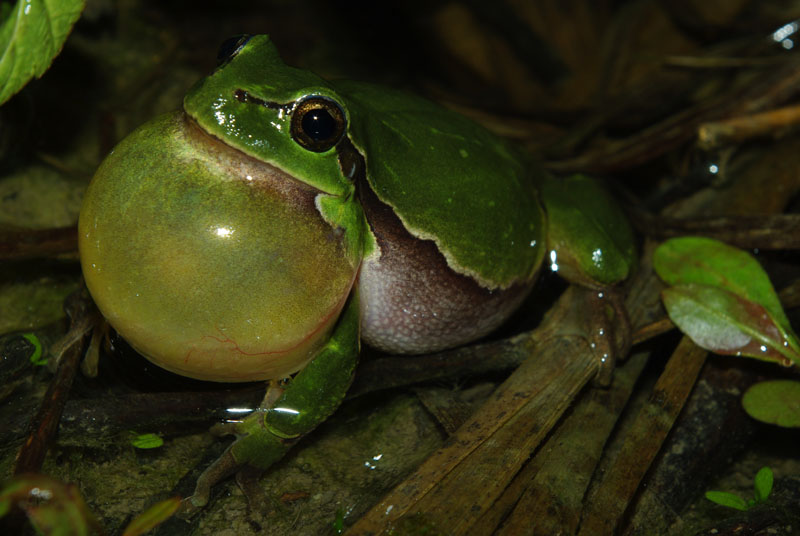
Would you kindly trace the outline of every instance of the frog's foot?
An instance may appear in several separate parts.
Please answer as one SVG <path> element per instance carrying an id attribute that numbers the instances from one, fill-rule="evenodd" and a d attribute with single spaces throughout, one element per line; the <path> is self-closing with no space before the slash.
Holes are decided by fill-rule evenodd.
<path id="1" fill-rule="evenodd" d="M 235 473 L 235 481 L 247 498 L 251 511 L 265 513 L 271 511 L 271 504 L 266 495 L 257 482 L 264 473 L 263 469 L 240 464 L 230 455 L 230 451 L 226 451 L 217 461 L 204 471 L 198 479 L 193 495 L 184 499 L 181 504 L 179 515 L 186 519 L 190 518 L 202 509 L 209 501 L 211 489 L 220 481 Z"/>
<path id="2" fill-rule="evenodd" d="M 182 500 L 180 511 L 180 515 L 187 518 L 192 516 L 208 503 L 211 489 L 214 485 L 237 471 L 241 468 L 241 463 L 236 460 L 231 452 L 233 444 L 226 451 L 201 474 L 197 481 L 193 495 Z"/>
<path id="3" fill-rule="evenodd" d="M 626 355 L 631 345 L 631 327 L 622 296 L 619 291 L 613 288 L 609 288 L 601 291 L 587 290 L 592 330 L 589 336 L 590 345 L 597 356 L 599 367 L 594 383 L 601 387 L 607 387 L 611 384 L 617 357 Z"/>
<path id="4" fill-rule="evenodd" d="M 235 435 L 236 439 L 217 461 L 205 470 L 198 479 L 194 494 L 183 501 L 181 515 L 188 516 L 208 503 L 211 487 L 221 480 L 241 470 L 266 470 L 279 460 L 300 439 L 328 417 L 333 410 L 341 403 L 350 384 L 357 360 L 359 325 L 357 293 L 353 296 L 342 314 L 330 339 L 319 351 L 313 360 L 291 380 L 286 382 L 271 381 L 261 406 L 241 420 L 234 423 L 216 425 L 212 430 L 215 435 Z M 254 507 L 266 502 L 257 498 L 261 493 L 255 492 L 257 478 L 246 472 L 237 475 L 237 480 Z"/>
<path id="5" fill-rule="evenodd" d="M 283 457 L 297 439 L 282 437 L 264 421 L 269 410 L 259 409 L 250 414 L 242 422 L 215 425 L 212 429 L 213 435 L 236 435 L 237 439 L 226 449 L 224 453 L 199 476 L 193 495 L 182 500 L 181 517 L 190 517 L 209 502 L 211 489 L 216 484 L 234 474 L 239 485 L 247 497 L 252 509 L 260 511 L 267 506 L 268 502 L 256 483 L 261 473 Z"/>

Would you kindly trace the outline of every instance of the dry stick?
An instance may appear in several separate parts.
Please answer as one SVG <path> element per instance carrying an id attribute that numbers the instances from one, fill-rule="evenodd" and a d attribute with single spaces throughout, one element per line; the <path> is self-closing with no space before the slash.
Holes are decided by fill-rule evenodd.
<path id="1" fill-rule="evenodd" d="M 707 488 L 706 481 L 713 474 L 729 473 L 729 461 L 742 453 L 756 432 L 757 424 L 742 410 L 740 394 L 756 381 L 756 369 L 719 366 L 716 359 L 709 359 L 707 366 L 703 367 L 699 380 L 669 434 L 669 439 L 648 471 L 645 485 L 641 485 L 635 500 L 635 507 L 625 519 L 625 526 L 621 534 L 625 536 L 646 536 L 679 532 L 685 534 L 689 532 L 681 514 Z"/>
<path id="2" fill-rule="evenodd" d="M 513 490 L 513 483 L 508 490 L 510 506 L 514 509 L 508 516 L 501 516 L 504 508 L 498 504 L 488 513 L 494 515 L 494 519 L 482 519 L 482 524 L 474 527 L 474 534 L 489 534 L 506 518 L 494 536 L 513 536 L 521 534 L 574 534 L 579 522 L 583 499 L 595 468 L 603 453 L 606 442 L 626 405 L 638 378 L 647 363 L 648 353 L 637 353 L 615 371 L 614 382 L 610 389 L 593 389 L 583 395 L 564 422 L 560 424 L 553 434 L 515 479 L 515 484 L 519 479 L 527 488 L 523 493 Z"/>
<path id="3" fill-rule="evenodd" d="M 597 372 L 597 362 L 583 337 L 574 335 L 546 341 L 542 354 L 524 362 L 498 389 L 486 404 L 449 439 L 445 446 L 432 455 L 409 477 L 392 491 L 347 532 L 351 535 L 377 535 L 409 514 L 453 535 L 472 534 L 471 527 L 502 492 L 536 446 L 544 437 L 579 391 Z M 579 289 L 570 288 L 559 300 L 556 311 L 574 310 Z M 546 322 L 550 326 L 559 322 L 557 315 L 551 315 Z"/>
<path id="4" fill-rule="evenodd" d="M 48 448 L 54 439 L 66 401 L 82 355 L 81 337 L 88 332 L 95 317 L 87 310 L 85 296 L 82 292 L 76 292 L 69 296 L 65 307 L 71 319 L 71 331 L 81 335 L 74 338 L 73 343 L 64 349 L 61 353 L 56 372 L 36 414 L 31 421 L 29 434 L 21 448 L 17 457 L 14 470 L 15 475 L 30 472 L 38 472 L 44 460 Z"/>
<path id="5" fill-rule="evenodd" d="M 438 527 L 447 527 L 447 533 L 453 535 L 470 534 L 472 524 L 494 501 L 568 405 L 580 387 L 596 373 L 596 363 L 589 361 L 569 363 L 565 356 L 585 354 L 587 349 L 574 345 L 585 341 L 573 340 L 560 346 L 560 356 L 527 361 L 503 385 L 487 404 L 453 435 L 446 445 L 429 458 L 407 480 L 397 487 L 351 529 L 348 534 L 378 534 L 406 513 L 422 514 L 424 519 Z M 507 469 L 500 475 L 497 470 L 498 466 Z M 463 493 L 469 487 L 473 493 Z"/>
<path id="6" fill-rule="evenodd" d="M 714 56 L 710 57 L 698 56 L 668 56 L 664 58 L 664 64 L 673 67 L 695 69 L 724 69 L 739 68 L 762 67 L 771 67 L 785 63 L 786 59 L 784 55 L 776 55 L 765 57 L 726 57 Z"/>
<path id="7" fill-rule="evenodd" d="M 75 344 L 63 354 L 56 375 L 51 381 L 41 405 L 37 413 L 31 422 L 29 434 L 18 455 L 14 470 L 15 475 L 32 472 L 38 472 L 41 468 L 48 448 L 58 428 L 62 411 L 79 364 L 82 353 L 80 345 Z"/>
<path id="8" fill-rule="evenodd" d="M 744 141 L 757 137 L 784 135 L 790 130 L 797 127 L 800 122 L 800 106 L 789 106 L 760 113 L 711 122 L 700 125 L 698 129 L 698 146 L 704 150 L 712 150 L 723 146 L 739 144 Z"/>
<path id="9" fill-rule="evenodd" d="M 646 354 L 637 354 L 615 372 L 614 382 L 608 390 L 592 389 L 582 397 L 548 440 L 514 480 L 490 511 L 474 527 L 474 534 L 490 534 L 505 520 L 497 535 L 530 534 L 574 534 L 579 522 L 587 487 L 603 452 L 604 447 L 646 362 Z M 627 308 L 640 334 L 644 325 L 650 325 L 663 314 L 658 295 L 662 286 L 653 274 L 650 261 L 655 244 L 648 241 L 643 251 L 640 269 L 629 285 Z"/>
<path id="10" fill-rule="evenodd" d="M 46 257 L 51 257 L 66 253 L 75 253 L 77 249 L 78 235 L 76 226 L 54 228 L 35 230 L 30 229 L 24 230 L 17 229 L 11 230 L 0 230 L 0 260 L 17 260 Z"/>
<path id="11" fill-rule="evenodd" d="M 757 215 L 753 216 L 737 215 L 707 218 L 676 219 L 652 215 L 637 210 L 632 216 L 632 221 L 637 229 L 644 234 L 659 239 L 690 235 L 700 235 L 717 239 L 742 248 L 793 250 L 800 249 L 800 215 L 792 214 Z"/>
<path id="12" fill-rule="evenodd" d="M 648 402 L 639 414 L 634 425 L 614 463 L 590 494 L 578 536 L 592 536 L 600 534 L 613 534 L 644 476 L 658 452 L 696 381 L 707 355 L 706 351 L 696 346 L 688 337 L 684 337 L 672 355 L 649 398 Z"/>
<path id="13" fill-rule="evenodd" d="M 755 113 L 780 105 L 795 94 L 800 83 L 800 61 L 789 60 L 771 70 L 746 87 L 736 87 L 728 94 L 716 99 L 703 101 L 627 138 L 608 141 L 601 147 L 571 159 L 545 163 L 548 169 L 560 173 L 579 171 L 586 172 L 610 172 L 648 162 L 692 139 L 700 125 L 736 114 Z"/>

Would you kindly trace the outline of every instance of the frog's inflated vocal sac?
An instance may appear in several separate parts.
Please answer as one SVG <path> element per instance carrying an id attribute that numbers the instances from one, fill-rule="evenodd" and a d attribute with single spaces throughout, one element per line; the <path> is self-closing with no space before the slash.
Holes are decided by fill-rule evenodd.
<path id="1" fill-rule="evenodd" d="M 268 36 L 244 36 L 226 45 L 217 71 L 195 85 L 185 97 L 183 110 L 153 119 L 123 140 L 101 165 L 85 196 L 79 222 L 81 263 L 89 291 L 105 318 L 135 349 L 162 368 L 193 378 L 227 382 L 294 378 L 281 384 L 273 382 L 263 407 L 235 427 L 237 438 L 223 457 L 202 476 L 191 503 L 205 504 L 209 485 L 238 467 L 267 468 L 338 406 L 350 384 L 361 340 L 391 353 L 423 353 L 456 346 L 486 335 L 505 320 L 530 291 L 547 249 L 559 255 L 563 273 L 586 285 L 608 285 L 625 278 L 634 255 L 629 228 L 600 188 L 582 176 L 558 183 L 493 135 L 463 116 L 403 92 L 358 82 L 328 82 L 311 73 L 284 65 Z M 599 207 L 600 229 L 587 229 L 570 204 L 569 196 Z M 578 255 L 563 245 L 578 235 Z"/>

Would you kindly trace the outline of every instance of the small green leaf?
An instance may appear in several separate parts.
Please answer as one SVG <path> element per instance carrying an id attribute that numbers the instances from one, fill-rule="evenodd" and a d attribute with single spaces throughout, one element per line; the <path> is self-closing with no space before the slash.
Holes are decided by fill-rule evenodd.
<path id="1" fill-rule="evenodd" d="M 136 435 L 131 439 L 131 443 L 135 448 L 144 449 L 149 449 L 161 447 L 165 441 L 159 436 L 152 433 L 147 433 L 145 434 Z"/>
<path id="2" fill-rule="evenodd" d="M 777 327 L 793 355 L 800 355 L 800 346 L 771 283 L 767 275 L 756 259 L 746 252 L 715 240 L 701 237 L 683 237 L 666 241 L 655 251 L 653 259 L 654 268 L 661 279 L 672 286 L 692 283 L 722 288 L 745 300 L 759 305 L 767 311 L 772 323 Z"/>
<path id="3" fill-rule="evenodd" d="M 800 382 L 789 380 L 772 380 L 758 383 L 751 386 L 742 397 L 742 404 L 746 412 L 753 418 L 766 423 L 791 428 L 800 428 Z"/>
<path id="4" fill-rule="evenodd" d="M 748 509 L 747 503 L 743 498 L 731 493 L 719 491 L 707 491 L 704 496 L 709 500 L 720 505 L 744 511 Z"/>
<path id="5" fill-rule="evenodd" d="M 181 501 L 179 497 L 174 497 L 155 504 L 139 515 L 127 525 L 122 536 L 138 536 L 145 533 L 170 518 L 177 511 L 180 506 Z"/>
<path id="6" fill-rule="evenodd" d="M 85 6 L 85 0 L 18 0 L 15 6 L 0 23 L 0 104 L 5 102 L 25 85 L 32 78 L 41 76 L 59 53 L 74 24 Z"/>
<path id="7" fill-rule="evenodd" d="M 43 358 L 43 352 L 41 343 L 38 338 L 34 333 L 26 333 L 21 336 L 34 346 L 34 350 L 33 354 L 29 358 L 31 363 L 35 366 L 43 366 L 47 364 L 47 358 Z"/>
<path id="8" fill-rule="evenodd" d="M 336 512 L 336 516 L 332 524 L 332 530 L 334 534 L 339 535 L 344 532 L 344 521 L 345 513 L 343 509 L 339 508 Z"/>
<path id="9" fill-rule="evenodd" d="M 749 301 L 722 288 L 697 284 L 680 284 L 662 291 L 662 300 L 672 321 L 697 344 L 703 348 L 720 354 L 748 356 L 763 360 L 775 362 L 788 366 L 793 362 L 800 362 L 800 356 L 787 341 L 767 310 L 759 304 Z"/>
<path id="10" fill-rule="evenodd" d="M 754 481 L 755 502 L 763 502 L 767 500 L 771 492 L 774 478 L 772 470 L 768 467 L 765 466 L 760 469 L 756 475 Z"/>

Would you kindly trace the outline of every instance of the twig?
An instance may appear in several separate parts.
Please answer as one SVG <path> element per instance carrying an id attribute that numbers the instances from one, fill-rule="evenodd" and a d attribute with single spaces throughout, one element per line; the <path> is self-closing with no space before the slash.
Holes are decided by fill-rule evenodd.
<path id="1" fill-rule="evenodd" d="M 38 412 L 31 421 L 29 434 L 19 452 L 15 462 L 14 475 L 39 472 L 48 448 L 55 436 L 66 401 L 82 355 L 82 346 L 79 339 L 62 353 L 56 373 L 49 386 Z M 83 307 L 85 303 L 78 292 L 70 296 L 66 305 L 72 319 L 72 329 L 78 327 L 78 331 L 87 332 L 79 326 L 90 318 Z"/>
<path id="2" fill-rule="evenodd" d="M 689 394 L 704 363 L 707 352 L 694 344 L 688 337 L 684 337 L 670 359 L 649 398 L 647 405 L 642 409 L 615 462 L 591 492 L 579 532 L 579 536 L 591 536 L 599 534 L 613 534 L 652 462 L 660 449 Z"/>
<path id="3" fill-rule="evenodd" d="M 765 112 L 701 124 L 698 129 L 698 146 L 704 150 L 713 150 L 728 145 L 735 145 L 752 138 L 768 136 L 775 137 L 785 135 L 791 130 L 796 128 L 800 122 L 800 106 L 791 106 L 770 110 Z"/>
<path id="4" fill-rule="evenodd" d="M 418 469 L 355 524 L 347 534 L 353 535 L 379 534 L 386 526 L 420 518 L 451 535 L 472 534 L 473 526 L 484 512 L 488 510 L 580 390 L 597 373 L 598 363 L 585 338 L 574 334 L 554 339 L 544 338 L 535 355 L 523 363 L 498 389 L 488 402 L 449 439 L 445 446 L 428 458 Z M 573 286 L 564 294 L 544 324 L 569 325 L 564 317 L 570 317 L 583 301 L 575 299 L 580 291 Z"/>
<path id="5" fill-rule="evenodd" d="M 44 229 L 40 230 L 32 230 L 8 229 L 0 230 L 0 260 L 16 260 L 45 257 L 52 257 L 60 254 L 76 252 L 78 239 L 76 226 L 69 227 Z"/>

